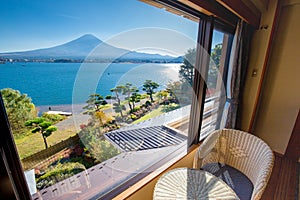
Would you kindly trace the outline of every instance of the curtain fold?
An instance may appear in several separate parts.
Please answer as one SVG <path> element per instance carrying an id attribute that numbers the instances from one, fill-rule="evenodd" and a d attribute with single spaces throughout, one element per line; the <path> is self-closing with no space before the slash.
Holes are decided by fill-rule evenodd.
<path id="1" fill-rule="evenodd" d="M 233 129 L 237 127 L 238 111 L 241 100 L 245 77 L 247 69 L 248 62 L 248 58 L 251 35 L 252 35 L 248 24 L 241 20 L 238 22 L 233 40 L 229 62 L 228 71 L 226 90 L 226 97 L 227 95 L 226 101 L 223 112 L 221 121 L 220 128 L 233 128 Z"/>

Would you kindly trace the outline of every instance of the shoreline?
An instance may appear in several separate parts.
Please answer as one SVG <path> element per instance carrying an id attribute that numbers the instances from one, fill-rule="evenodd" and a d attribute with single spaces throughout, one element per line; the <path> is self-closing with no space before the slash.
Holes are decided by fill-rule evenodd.
<path id="1" fill-rule="evenodd" d="M 81 113 L 85 110 L 83 108 L 86 104 L 87 103 L 83 103 L 81 104 L 71 104 L 53 105 L 46 105 L 36 106 L 36 108 L 38 111 L 38 116 L 42 115 L 42 113 L 49 111 L 51 108 L 51 111 L 56 111 L 71 112 L 73 116 Z"/>
<path id="2" fill-rule="evenodd" d="M 80 129 L 80 125 L 83 124 L 87 124 L 90 117 L 89 115 L 83 114 L 84 109 L 83 108 L 83 107 L 88 104 L 84 103 L 81 104 L 71 104 L 53 105 L 49 105 L 35 106 L 38 111 L 38 116 L 41 116 L 43 112 L 45 112 L 49 111 L 49 107 L 51 107 L 51 111 L 57 111 L 70 112 L 73 114 L 62 121 L 61 121 L 54 125 L 57 126 L 58 130 L 62 131 L 69 130 L 76 130 L 77 133 Z"/>
<path id="3" fill-rule="evenodd" d="M 52 105 L 48 105 L 36 106 L 36 107 L 38 111 L 38 116 L 40 116 L 45 112 L 49 111 L 49 106 L 51 109 L 51 111 L 57 111 L 70 112 L 73 114 L 65 119 L 64 120 L 57 123 L 55 125 L 58 129 L 58 131 L 65 131 L 78 132 L 80 129 L 80 125 L 82 124 L 86 124 L 88 121 L 90 116 L 88 115 L 84 115 L 83 113 L 84 109 L 82 108 L 87 104 L 83 103 L 81 104 L 72 104 Z"/>

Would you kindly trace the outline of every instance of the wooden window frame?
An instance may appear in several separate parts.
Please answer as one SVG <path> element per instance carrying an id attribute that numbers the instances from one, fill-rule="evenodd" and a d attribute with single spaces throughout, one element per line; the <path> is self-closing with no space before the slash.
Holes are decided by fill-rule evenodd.
<path id="1" fill-rule="evenodd" d="M 193 86 L 193 91 L 191 110 L 189 123 L 188 140 L 188 146 L 199 143 L 201 127 L 203 117 L 204 105 L 207 87 L 205 81 L 207 79 L 209 64 L 211 48 L 214 21 L 213 17 L 208 17 L 205 19 L 201 19 L 199 23 L 198 37 L 197 46 L 197 51 L 195 67 L 195 72 Z"/>
<path id="2" fill-rule="evenodd" d="M 6 171 L 0 171 L 0 176 L 6 177 L 8 176 L 10 183 L 7 184 L 7 190 L 13 189 L 14 194 L 8 194 L 8 199 L 31 199 L 31 197 L 24 174 L 19 156 L 17 152 L 10 126 L 9 121 L 5 109 L 1 93 L 0 94 L 0 128 L 1 132 L 0 137 L 1 165 L 5 165 Z"/>

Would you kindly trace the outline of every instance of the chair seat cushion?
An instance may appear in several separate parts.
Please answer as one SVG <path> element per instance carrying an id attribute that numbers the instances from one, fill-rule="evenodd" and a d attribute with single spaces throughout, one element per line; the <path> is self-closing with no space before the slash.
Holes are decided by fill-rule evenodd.
<path id="1" fill-rule="evenodd" d="M 225 164 L 215 163 L 210 163 L 201 167 L 201 169 L 211 173 L 221 179 L 225 182 L 234 190 L 238 197 L 242 200 L 246 200 L 251 199 L 251 197 L 253 190 L 253 185 L 251 181 L 250 181 L 248 177 L 238 170 L 230 166 Z"/>

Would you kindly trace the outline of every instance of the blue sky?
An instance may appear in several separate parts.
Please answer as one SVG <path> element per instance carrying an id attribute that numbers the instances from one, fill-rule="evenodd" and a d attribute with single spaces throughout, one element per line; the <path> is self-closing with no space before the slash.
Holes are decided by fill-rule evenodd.
<path id="1" fill-rule="evenodd" d="M 176 31 L 195 41 L 197 36 L 197 31 L 198 27 L 197 23 L 176 15 L 135 0 L 40 0 L 1 0 L 0 13 L 0 22 L 1 26 L 0 37 L 0 52 L 21 51 L 49 47 L 61 44 L 77 38 L 87 33 L 92 34 L 105 41 L 110 39 L 121 33 L 143 28 L 148 27 L 152 27 L 168 29 L 172 31 Z"/>

